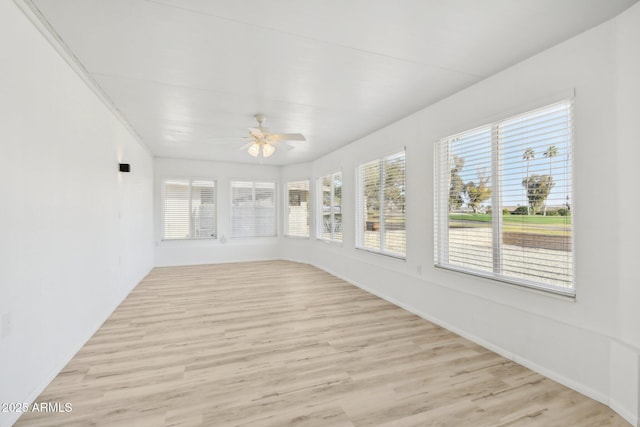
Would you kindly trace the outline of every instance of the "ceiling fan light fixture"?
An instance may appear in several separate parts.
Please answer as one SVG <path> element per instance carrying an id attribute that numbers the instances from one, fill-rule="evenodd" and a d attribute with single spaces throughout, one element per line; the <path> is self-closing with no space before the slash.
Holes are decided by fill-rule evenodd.
<path id="1" fill-rule="evenodd" d="M 280 134 L 270 133 L 268 129 L 262 126 L 267 118 L 260 114 L 256 114 L 255 118 L 258 124 L 258 127 L 249 128 L 249 136 L 244 138 L 250 139 L 249 144 L 242 146 L 242 150 L 247 149 L 248 154 L 257 158 L 261 157 L 266 158 L 272 156 L 275 152 L 278 144 L 283 144 L 280 146 L 289 149 L 294 148 L 284 141 L 306 141 L 305 137 L 301 134 L 297 133 L 291 134 Z"/>
<path id="2" fill-rule="evenodd" d="M 248 151 L 249 154 L 254 157 L 258 157 L 258 156 L 260 152 L 260 145 L 256 142 L 253 143 L 253 144 L 249 146 Z"/>
<path id="3" fill-rule="evenodd" d="M 266 157 L 270 157 L 275 151 L 275 147 L 273 145 L 266 143 L 263 146 L 263 157 L 268 158 Z"/>

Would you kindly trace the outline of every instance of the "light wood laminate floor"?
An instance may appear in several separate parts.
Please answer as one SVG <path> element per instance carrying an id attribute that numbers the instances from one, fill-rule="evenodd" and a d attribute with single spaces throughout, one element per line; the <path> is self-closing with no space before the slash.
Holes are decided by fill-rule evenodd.
<path id="1" fill-rule="evenodd" d="M 38 398 L 39 402 L 72 402 L 73 412 L 44 414 L 30 412 L 22 416 L 17 426 L 349 426 L 629 426 L 624 420 L 607 407 L 320 270 L 304 264 L 280 261 L 252 263 L 156 268 L 137 287 Z"/>

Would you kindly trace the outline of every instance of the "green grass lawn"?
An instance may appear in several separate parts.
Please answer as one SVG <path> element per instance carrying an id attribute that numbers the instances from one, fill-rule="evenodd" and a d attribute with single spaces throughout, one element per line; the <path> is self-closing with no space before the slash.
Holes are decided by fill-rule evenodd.
<path id="1" fill-rule="evenodd" d="M 514 224 L 549 225 L 554 226 L 552 225 L 562 226 L 571 224 L 571 216 L 552 216 L 530 215 L 503 215 L 503 224 Z M 449 214 L 449 220 L 458 221 L 491 222 L 491 215 L 487 214 Z"/>

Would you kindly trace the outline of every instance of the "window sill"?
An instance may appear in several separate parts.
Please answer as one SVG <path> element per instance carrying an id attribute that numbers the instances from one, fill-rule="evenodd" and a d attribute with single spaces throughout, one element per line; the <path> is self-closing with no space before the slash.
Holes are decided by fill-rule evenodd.
<path id="1" fill-rule="evenodd" d="M 550 285 L 538 284 L 524 280 L 512 279 L 501 276 L 491 273 L 487 273 L 476 271 L 472 271 L 450 265 L 438 265 L 436 264 L 433 266 L 439 269 L 486 279 L 502 284 L 527 290 L 542 295 L 556 297 L 568 301 L 575 302 L 576 298 L 575 289 L 563 289 Z"/>
<path id="2" fill-rule="evenodd" d="M 276 238 L 279 236 L 275 234 L 274 235 L 260 236 L 231 236 L 232 241 L 233 240 L 252 239 L 259 239 L 272 238 Z"/>
<path id="3" fill-rule="evenodd" d="M 175 242 L 195 241 L 218 241 L 217 237 L 208 237 L 206 238 L 185 238 L 165 239 L 161 239 L 160 241 L 164 243 L 165 242 L 170 242 L 177 241 Z"/>
<path id="4" fill-rule="evenodd" d="M 377 255 L 379 255 L 399 260 L 406 262 L 406 255 L 404 256 L 396 254 L 383 252 L 378 251 L 367 248 L 359 247 L 356 246 L 356 250 L 357 250 Z"/>
<path id="5" fill-rule="evenodd" d="M 343 242 L 341 241 L 332 240 L 320 238 L 316 238 L 316 240 L 325 244 L 341 247 L 343 246 Z"/>

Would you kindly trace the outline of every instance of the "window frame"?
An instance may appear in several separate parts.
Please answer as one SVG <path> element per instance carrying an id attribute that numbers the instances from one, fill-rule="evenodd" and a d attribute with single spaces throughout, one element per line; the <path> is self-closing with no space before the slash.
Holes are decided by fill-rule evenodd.
<path id="1" fill-rule="evenodd" d="M 279 237 L 278 222 L 278 181 L 261 180 L 239 179 L 229 180 L 229 206 L 230 210 L 229 215 L 229 222 L 230 228 L 229 232 L 231 239 L 242 239 L 265 238 Z M 233 195 L 234 183 L 251 183 L 253 208 L 254 208 L 253 222 L 255 231 L 255 219 L 256 184 L 273 184 L 273 192 L 274 196 L 273 201 L 274 223 L 273 228 L 273 234 L 265 235 L 246 235 L 238 236 L 234 235 L 234 208 L 233 204 L 234 200 Z"/>
<path id="2" fill-rule="evenodd" d="M 287 197 L 283 197 L 284 207 L 284 236 L 289 238 L 300 239 L 310 239 L 312 230 L 313 229 L 311 215 L 312 208 L 311 204 L 312 198 L 311 190 L 312 184 L 312 180 L 308 177 L 305 178 L 289 180 L 284 183 L 284 193 Z M 290 206 L 289 191 L 289 184 L 296 183 L 301 183 L 306 182 L 308 187 L 307 214 L 307 224 L 308 230 L 306 235 L 292 235 L 289 231 L 289 210 Z"/>
<path id="3" fill-rule="evenodd" d="M 386 176 L 384 164 L 385 161 L 403 157 L 404 165 L 405 207 L 406 205 L 406 150 L 398 152 L 362 163 L 355 168 L 356 182 L 355 225 L 356 223 L 355 242 L 355 248 L 359 250 L 403 260 L 407 259 L 407 253 L 406 234 L 405 241 L 404 254 L 385 250 L 386 237 L 384 205 L 386 184 L 384 185 Z M 366 203 L 362 203 L 364 187 L 363 176 L 360 169 L 375 162 L 379 163 L 379 170 L 378 179 L 384 184 L 379 186 L 379 199 L 380 203 L 379 212 L 380 218 L 379 222 L 380 226 L 380 249 L 366 247 L 364 239 L 365 235 L 364 218 L 366 207 Z M 405 212 L 405 231 L 406 229 L 406 210 Z"/>
<path id="4" fill-rule="evenodd" d="M 526 117 L 556 106 L 567 105 L 570 118 L 569 131 L 569 151 L 573 153 L 575 145 L 575 101 L 573 95 L 561 99 L 550 102 L 523 112 L 505 117 L 477 127 L 452 134 L 435 142 L 434 151 L 434 267 L 479 277 L 574 299 L 576 295 L 575 270 L 575 230 L 573 226 L 575 218 L 575 212 L 571 212 L 572 230 L 570 238 L 570 245 L 573 256 L 571 262 L 571 286 L 554 285 L 533 280 L 508 275 L 501 272 L 501 263 L 504 256 L 502 252 L 502 217 L 502 180 L 504 175 L 500 173 L 502 169 L 502 156 L 501 152 L 504 144 L 500 142 L 499 127 L 507 122 Z M 449 182 L 443 176 L 441 161 L 444 152 L 448 152 L 448 142 L 460 135 L 467 134 L 489 128 L 491 135 L 491 170 L 492 194 L 491 199 L 492 213 L 491 230 L 493 254 L 493 272 L 478 270 L 468 267 L 453 264 L 443 261 L 449 259 L 448 233 Z M 575 156 L 571 155 L 569 161 L 571 166 L 568 181 L 568 186 L 571 199 L 575 204 Z"/>
<path id="5" fill-rule="evenodd" d="M 316 198 L 317 202 L 316 209 L 316 239 L 325 242 L 342 245 L 343 241 L 343 235 L 339 240 L 335 238 L 335 207 L 333 203 L 335 196 L 335 176 L 339 174 L 341 183 L 342 183 L 341 187 L 342 191 L 344 187 L 343 171 L 340 169 L 320 176 L 316 180 Z M 323 187 L 322 180 L 327 177 L 330 177 L 330 196 L 331 204 L 329 208 L 330 216 L 334 220 L 329 224 L 331 235 L 330 239 L 323 236 L 324 228 L 324 218 Z M 340 214 L 342 217 L 343 205 L 341 197 L 340 210 Z M 343 228 L 343 223 L 341 220 L 340 224 Z"/>
<path id="6" fill-rule="evenodd" d="M 160 182 L 161 188 L 161 242 L 180 241 L 200 241 L 217 240 L 219 231 L 218 222 L 218 206 L 219 202 L 218 191 L 218 184 L 217 180 L 212 178 L 192 177 L 163 177 Z M 166 183 L 169 181 L 186 181 L 189 185 L 189 211 L 191 211 L 192 203 L 192 186 L 194 181 L 213 182 L 214 202 L 214 214 L 213 222 L 215 226 L 214 236 L 208 237 L 194 237 L 172 238 L 166 238 L 165 235 L 167 222 L 165 205 L 166 197 Z M 188 220 L 189 233 L 191 234 L 193 217 L 190 214 Z"/>

